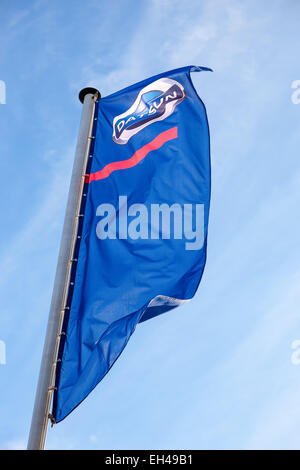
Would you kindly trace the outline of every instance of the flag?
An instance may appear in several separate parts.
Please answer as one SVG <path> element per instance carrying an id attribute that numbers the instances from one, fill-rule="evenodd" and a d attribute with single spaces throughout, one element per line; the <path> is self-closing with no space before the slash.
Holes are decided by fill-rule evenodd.
<path id="1" fill-rule="evenodd" d="M 173 70 L 150 78 L 100 99 L 96 104 L 92 140 L 82 202 L 82 216 L 78 231 L 74 268 L 69 288 L 68 303 L 64 320 L 58 357 L 52 415 L 57 423 L 63 420 L 94 388 L 106 374 L 124 349 L 137 324 L 170 310 L 193 297 L 201 280 L 206 260 L 207 234 L 210 198 L 210 152 L 209 131 L 206 110 L 191 81 L 190 72 L 211 70 L 204 67 L 189 66 Z"/>

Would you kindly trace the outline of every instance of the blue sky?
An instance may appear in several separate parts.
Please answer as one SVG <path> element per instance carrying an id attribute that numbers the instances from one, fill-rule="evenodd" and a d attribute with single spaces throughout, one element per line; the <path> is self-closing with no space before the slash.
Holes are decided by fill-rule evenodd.
<path id="1" fill-rule="evenodd" d="M 0 104 L 1 205 L 0 266 L 0 340 L 6 343 L 6 365 L 0 365 L 0 449 L 18 449 L 26 446 L 51 295 L 81 107 L 76 95 L 81 88 L 93 84 L 104 96 L 130 84 L 166 70 L 191 64 L 213 67 L 213 74 L 194 74 L 194 83 L 207 108 L 211 135 L 212 157 L 212 190 L 207 263 L 201 284 L 193 301 L 167 314 L 140 325 L 120 358 L 100 385 L 66 420 L 48 431 L 47 448 L 72 449 L 261 449 L 300 449 L 300 364 L 292 358 L 292 343 L 300 338 L 300 252 L 299 248 L 300 166 L 300 106 L 292 102 L 292 83 L 300 78 L 298 54 L 300 5 L 296 0 L 253 1 L 213 0 L 183 2 L 176 0 L 114 0 L 16 1 L 1 0 L 0 79 L 6 83 L 6 104 Z"/>

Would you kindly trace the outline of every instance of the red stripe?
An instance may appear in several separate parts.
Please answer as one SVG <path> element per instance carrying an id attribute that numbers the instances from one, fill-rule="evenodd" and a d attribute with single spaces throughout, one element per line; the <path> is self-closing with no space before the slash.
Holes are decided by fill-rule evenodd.
<path id="1" fill-rule="evenodd" d="M 114 171 L 119 170 L 131 168 L 138 164 L 141 160 L 145 158 L 148 153 L 159 148 L 166 142 L 173 139 L 178 137 L 178 127 L 174 127 L 170 129 L 161 133 L 153 140 L 136 151 L 132 157 L 126 160 L 114 162 L 108 164 L 101 170 L 95 173 L 89 174 L 91 175 L 86 175 L 85 180 L 86 183 L 90 183 L 91 181 L 95 181 L 106 178 Z"/>

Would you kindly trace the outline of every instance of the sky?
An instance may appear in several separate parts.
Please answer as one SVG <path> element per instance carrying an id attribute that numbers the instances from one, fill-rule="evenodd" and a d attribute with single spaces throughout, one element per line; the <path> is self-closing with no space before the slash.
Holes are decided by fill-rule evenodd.
<path id="1" fill-rule="evenodd" d="M 78 93 L 83 87 L 94 86 L 105 96 L 140 80 L 171 69 L 191 64 L 211 67 L 215 72 L 193 74 L 193 82 L 207 109 L 211 137 L 212 191 L 206 268 L 197 293 L 192 301 L 168 313 L 139 325 L 124 351 L 107 376 L 72 414 L 48 432 L 46 449 L 300 449 L 300 251 L 299 247 L 300 219 L 300 106 L 298 45 L 300 37 L 300 3 L 296 0 L 192 0 L 185 2 L 178 0 L 84 0 L 52 0 L 1 0 L 0 7 L 0 165 L 1 177 L 0 286 L 0 449 L 22 449 L 26 447 L 47 321 L 81 110 Z"/>

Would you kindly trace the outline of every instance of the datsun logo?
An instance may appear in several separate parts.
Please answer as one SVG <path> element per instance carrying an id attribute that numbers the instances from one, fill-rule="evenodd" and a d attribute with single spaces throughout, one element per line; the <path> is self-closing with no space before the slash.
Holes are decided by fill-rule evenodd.
<path id="1" fill-rule="evenodd" d="M 125 112 L 115 117 L 113 121 L 113 134 L 112 138 L 115 143 L 123 145 L 127 143 L 130 138 L 152 123 L 163 120 L 173 113 L 177 105 L 181 103 L 186 98 L 186 93 L 183 86 L 178 82 L 169 78 L 161 78 L 148 85 L 141 90 L 132 106 Z"/>

